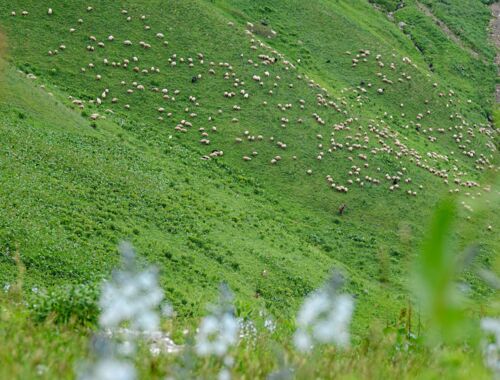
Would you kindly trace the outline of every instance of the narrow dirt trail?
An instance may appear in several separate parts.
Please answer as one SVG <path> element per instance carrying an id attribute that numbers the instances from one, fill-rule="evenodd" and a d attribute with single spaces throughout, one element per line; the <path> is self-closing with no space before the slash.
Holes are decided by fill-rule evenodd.
<path id="1" fill-rule="evenodd" d="M 495 62 L 498 71 L 498 75 L 500 75 L 500 3 L 495 3 L 491 5 L 492 16 L 493 16 L 491 23 L 491 37 L 497 51 Z M 496 84 L 496 102 L 500 104 L 500 84 Z"/>

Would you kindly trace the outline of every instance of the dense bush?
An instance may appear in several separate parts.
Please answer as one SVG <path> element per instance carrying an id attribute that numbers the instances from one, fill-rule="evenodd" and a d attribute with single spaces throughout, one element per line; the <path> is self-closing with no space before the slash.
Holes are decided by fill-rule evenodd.
<path id="1" fill-rule="evenodd" d="M 99 310 L 97 303 L 98 291 L 95 286 L 81 285 L 74 285 L 43 292 L 34 293 L 33 299 L 29 304 L 30 309 L 36 321 L 43 321 L 50 318 L 59 323 L 74 322 L 82 324 L 92 324 L 96 322 Z"/>

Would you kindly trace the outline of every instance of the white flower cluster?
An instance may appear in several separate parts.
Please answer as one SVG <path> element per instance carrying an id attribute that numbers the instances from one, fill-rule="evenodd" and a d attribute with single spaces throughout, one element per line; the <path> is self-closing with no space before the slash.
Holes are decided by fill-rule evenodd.
<path id="1" fill-rule="evenodd" d="M 239 326 L 239 339 L 242 340 L 246 340 L 250 342 L 255 343 L 255 341 L 257 337 L 258 332 L 254 322 L 250 319 L 246 320 L 240 318 L 239 320 L 238 318 Z"/>
<path id="2" fill-rule="evenodd" d="M 220 315 L 210 315 L 204 318 L 201 323 L 196 336 L 196 351 L 198 355 L 203 356 L 215 355 L 221 357 L 225 355 L 229 348 L 237 343 L 239 323 L 231 314 L 225 313 Z"/>
<path id="3" fill-rule="evenodd" d="M 259 317 L 263 319 L 264 321 L 263 327 L 271 334 L 275 332 L 277 327 L 277 324 L 272 315 L 268 314 L 268 312 L 264 310 L 260 310 L 259 313 Z"/>
<path id="4" fill-rule="evenodd" d="M 264 326 L 270 333 L 274 333 L 276 329 L 277 325 L 275 321 L 271 318 L 266 318 L 264 322 Z"/>
<path id="5" fill-rule="evenodd" d="M 481 328 L 488 336 L 493 337 L 493 340 L 487 342 L 484 348 L 485 364 L 495 373 L 500 377 L 500 319 L 488 318 L 483 318 L 481 321 Z"/>
<path id="6" fill-rule="evenodd" d="M 296 321 L 298 328 L 294 335 L 294 344 L 299 351 L 306 352 L 311 350 L 316 343 L 325 344 L 334 344 L 341 347 L 349 345 L 350 336 L 349 333 L 349 326 L 351 321 L 354 308 L 354 304 L 351 296 L 344 294 L 338 295 L 336 291 L 338 287 L 337 281 L 334 278 L 329 284 L 308 296 L 304 302 L 298 314 Z"/>
<path id="7" fill-rule="evenodd" d="M 112 281 L 104 284 L 99 304 L 102 310 L 99 321 L 101 327 L 113 329 L 118 327 L 124 322 L 131 322 L 131 328 L 143 331 L 152 331 L 158 328 L 160 319 L 157 309 L 163 299 L 163 290 L 158 286 L 157 274 L 155 270 L 151 268 L 144 271 L 139 271 L 135 262 L 135 254 L 132 246 L 128 243 L 122 243 L 120 249 L 122 253 L 124 268 L 114 273 Z"/>
<path id="8" fill-rule="evenodd" d="M 158 339 L 158 330 L 160 321 L 159 308 L 163 298 L 163 290 L 159 287 L 156 270 L 150 269 L 140 271 L 136 264 L 134 251 L 131 245 L 123 242 L 120 247 L 123 263 L 123 268 L 113 273 L 112 280 L 103 285 L 102 292 L 99 303 L 101 310 L 99 321 L 101 332 L 96 338 L 94 344 L 94 349 L 97 359 L 94 363 L 86 365 L 77 378 L 81 380 L 133 380 L 137 377 L 135 368 L 131 361 L 131 357 L 136 353 L 136 346 L 135 341 L 138 336 L 154 336 Z M 126 324 L 128 328 L 120 328 Z"/>
<path id="9" fill-rule="evenodd" d="M 219 304 L 212 307 L 212 313 L 203 318 L 197 332 L 195 349 L 198 355 L 203 356 L 215 355 L 222 358 L 227 352 L 229 348 L 237 343 L 240 324 L 238 320 L 235 316 L 231 301 L 232 301 L 232 295 L 226 286 L 221 286 L 221 298 Z"/>
<path id="10" fill-rule="evenodd" d="M 135 369 L 133 365 L 127 361 L 110 358 L 103 358 L 96 363 L 92 369 L 83 376 L 79 377 L 79 379 L 86 380 L 136 380 L 136 373 Z"/>
<path id="11" fill-rule="evenodd" d="M 112 282 L 105 283 L 100 300 L 101 313 L 99 321 L 101 327 L 108 328 L 117 328 L 124 322 L 131 322 L 131 328 L 143 331 L 152 331 L 158 328 L 160 320 L 157 309 L 163 299 L 163 291 L 158 285 L 157 276 L 155 271 L 151 269 L 141 272 L 133 272 L 128 270 L 116 272 Z"/>

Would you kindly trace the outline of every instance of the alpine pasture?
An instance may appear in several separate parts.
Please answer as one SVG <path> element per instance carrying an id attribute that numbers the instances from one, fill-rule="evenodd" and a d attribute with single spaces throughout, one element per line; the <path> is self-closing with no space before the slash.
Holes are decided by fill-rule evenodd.
<path id="1" fill-rule="evenodd" d="M 494 98 L 497 71 L 488 4 L 479 0 L 370 0 L 265 1 L 229 0 L 54 1 L 0 0 L 0 285 L 1 378 L 104 378 L 99 368 L 83 370 L 83 362 L 99 355 L 89 342 L 95 334 L 113 342 L 110 350 L 119 350 L 121 341 L 106 329 L 128 328 L 127 336 L 138 344 L 128 364 L 136 369 L 132 377 L 119 377 L 119 365 L 111 378 L 458 378 L 491 378 L 479 329 L 480 319 L 489 333 L 499 312 L 497 289 L 499 235 L 498 150 L 498 109 Z M 312 330 L 306 305 L 317 303 L 335 311 L 327 321 L 339 329 Z M 469 322 L 477 327 L 470 334 L 452 342 L 444 337 L 448 325 L 466 331 Z M 457 287 L 462 298 L 457 318 L 448 320 L 455 310 L 446 300 Z M 120 290 L 126 277 L 141 296 L 134 301 Z M 199 343 L 221 329 L 224 333 L 220 346 Z M 415 288 L 419 274 L 428 286 L 426 299 Z M 429 337 L 434 321 L 443 334 L 438 343 Z M 156 337 L 129 332 L 155 325 Z M 127 317 L 115 315 L 110 305 L 124 306 Z M 165 300 L 172 312 L 154 317 Z M 426 307 L 425 299 L 433 300 L 443 308 Z"/>

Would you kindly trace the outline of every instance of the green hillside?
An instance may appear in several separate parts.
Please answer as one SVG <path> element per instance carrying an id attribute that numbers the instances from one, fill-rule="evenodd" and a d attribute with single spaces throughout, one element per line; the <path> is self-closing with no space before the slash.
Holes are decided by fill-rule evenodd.
<path id="1" fill-rule="evenodd" d="M 182 321 L 188 323 L 204 314 L 206 303 L 216 297 L 219 282 L 227 282 L 235 294 L 238 312 L 246 315 L 264 309 L 288 325 L 304 297 L 323 283 L 335 267 L 347 277 L 346 291 L 357 297 L 353 328 L 360 340 L 376 320 L 382 325 L 394 323 L 411 298 L 408 275 L 435 207 L 443 197 L 452 197 L 460 206 L 454 238 L 459 250 L 480 241 L 474 265 L 490 269 L 500 244 L 497 188 L 493 187 L 498 170 L 498 132 L 492 124 L 495 78 L 494 49 L 488 40 L 489 9 L 479 1 L 407 0 L 402 8 L 398 2 L 350 0 L 286 1 L 224 0 L 56 1 L 51 15 L 45 2 L 0 0 L 0 27 L 6 39 L 0 91 L 0 284 L 14 284 L 20 270 L 15 258 L 17 251 L 26 270 L 23 281 L 27 300 L 37 299 L 31 288 L 57 292 L 71 285 L 97 286 L 119 262 L 118 243 L 128 239 L 137 249 L 141 262 L 158 266 L 161 285 Z M 476 311 L 488 304 L 495 292 L 472 271 L 463 275 L 475 301 L 471 308 Z"/>

